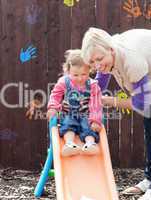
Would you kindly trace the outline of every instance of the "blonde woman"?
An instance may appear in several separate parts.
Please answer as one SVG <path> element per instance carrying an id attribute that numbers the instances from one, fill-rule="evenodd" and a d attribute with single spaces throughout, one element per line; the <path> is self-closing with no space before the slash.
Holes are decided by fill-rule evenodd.
<path id="1" fill-rule="evenodd" d="M 145 179 L 135 186 L 125 190 L 124 193 L 129 194 L 135 194 L 146 193 L 138 200 L 147 200 L 151 199 L 151 30 L 141 29 L 134 29 L 118 34 L 112 36 L 103 30 L 91 27 L 85 34 L 82 43 L 82 56 L 85 63 L 94 66 L 98 70 L 97 79 L 101 80 L 101 74 L 111 74 L 114 76 L 120 87 L 131 95 L 130 99 L 124 100 L 119 100 L 114 97 L 102 97 L 103 104 L 112 106 L 116 107 L 117 106 L 123 108 L 131 108 L 135 110 L 144 116 L 144 126 L 146 143 L 147 157 L 147 162 L 145 170 Z M 107 82 L 106 80 L 102 80 L 100 82 Z"/>

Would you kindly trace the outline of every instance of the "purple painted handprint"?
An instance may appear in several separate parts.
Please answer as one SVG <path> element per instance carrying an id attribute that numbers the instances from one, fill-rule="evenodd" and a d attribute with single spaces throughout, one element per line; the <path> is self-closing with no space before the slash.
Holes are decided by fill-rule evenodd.
<path id="1" fill-rule="evenodd" d="M 35 6 L 33 3 L 32 5 L 27 7 L 26 10 L 26 20 L 28 24 L 33 25 L 37 23 L 39 16 L 41 12 L 41 8 L 35 4 Z"/>

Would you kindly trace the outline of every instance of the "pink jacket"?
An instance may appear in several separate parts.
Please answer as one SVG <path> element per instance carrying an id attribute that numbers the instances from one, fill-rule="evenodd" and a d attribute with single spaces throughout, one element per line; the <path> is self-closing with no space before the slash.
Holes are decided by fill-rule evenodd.
<path id="1" fill-rule="evenodd" d="M 101 95 L 101 91 L 99 86 L 98 85 L 96 80 L 90 79 L 90 86 L 91 90 L 90 93 L 89 110 L 89 119 L 88 119 L 90 124 L 93 122 L 95 122 L 101 125 L 102 117 L 102 112 Z M 54 109 L 58 111 L 61 111 L 62 107 L 62 102 L 64 95 L 66 91 L 65 76 L 62 76 L 58 81 L 51 92 L 51 93 L 47 108 L 50 109 Z M 70 83 L 72 88 L 77 89 L 78 89 L 75 85 L 71 79 L 70 78 Z M 82 91 L 86 89 L 84 86 L 83 88 L 81 88 Z"/>

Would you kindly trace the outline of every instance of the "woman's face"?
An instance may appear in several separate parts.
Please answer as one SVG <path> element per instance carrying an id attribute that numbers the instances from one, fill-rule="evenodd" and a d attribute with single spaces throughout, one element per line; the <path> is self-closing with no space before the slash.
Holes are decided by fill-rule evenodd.
<path id="1" fill-rule="evenodd" d="M 99 50 L 95 50 L 94 53 L 93 53 L 89 63 L 90 63 L 91 66 L 96 68 L 99 71 L 103 73 L 107 73 L 111 71 L 114 65 L 114 60 L 115 54 L 113 50 L 112 49 L 105 54 L 101 53 Z"/>

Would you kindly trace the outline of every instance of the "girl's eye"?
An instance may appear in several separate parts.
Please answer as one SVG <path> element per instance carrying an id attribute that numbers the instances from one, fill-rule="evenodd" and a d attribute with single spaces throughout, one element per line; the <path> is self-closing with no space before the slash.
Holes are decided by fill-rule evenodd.
<path id="1" fill-rule="evenodd" d="M 89 64 L 91 65 L 94 64 L 94 61 L 90 60 Z"/>
<path id="2" fill-rule="evenodd" d="M 102 61 L 103 58 L 97 58 L 96 61 Z"/>

